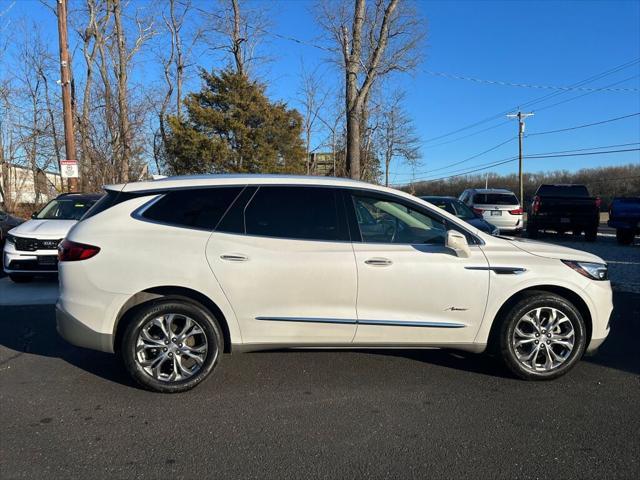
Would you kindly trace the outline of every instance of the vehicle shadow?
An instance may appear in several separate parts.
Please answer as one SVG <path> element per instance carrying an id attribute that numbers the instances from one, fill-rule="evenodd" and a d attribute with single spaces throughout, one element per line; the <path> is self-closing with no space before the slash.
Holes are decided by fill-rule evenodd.
<path id="1" fill-rule="evenodd" d="M 67 343 L 58 335 L 55 325 L 55 314 L 53 305 L 36 305 L 32 306 L 8 306 L 0 307 L 0 345 L 14 352 L 3 351 L 0 357 L 0 367 L 10 362 L 24 353 L 62 359 L 72 365 L 96 376 L 122 385 L 139 388 L 130 378 L 113 355 L 75 347 Z M 640 337 L 640 294 L 628 292 L 614 292 L 615 309 L 611 321 L 611 332 L 607 340 L 596 355 L 583 359 L 591 363 L 637 375 L 640 375 L 640 349 L 637 348 L 636 339 Z M 476 373 L 501 378 L 514 378 L 498 359 L 485 355 L 434 349 L 368 349 L 360 351 L 364 355 L 380 355 L 400 357 L 452 369 Z M 345 349 L 328 349 L 323 352 L 343 352 Z"/>
<path id="2" fill-rule="evenodd" d="M 55 309 L 54 305 L 31 305 L 29 306 L 0 306 L 0 346 L 13 350 L 8 352 L 4 349 L 0 350 L 0 367 L 9 364 L 15 359 L 26 353 L 47 357 L 59 358 L 74 366 L 101 378 L 123 385 L 137 387 L 121 366 L 114 355 L 76 347 L 69 344 L 60 337 L 56 330 Z"/>

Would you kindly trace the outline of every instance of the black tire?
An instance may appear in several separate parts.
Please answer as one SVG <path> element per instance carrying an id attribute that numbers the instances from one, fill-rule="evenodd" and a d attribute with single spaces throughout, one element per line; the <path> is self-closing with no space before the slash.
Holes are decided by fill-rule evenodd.
<path id="1" fill-rule="evenodd" d="M 565 374 L 574 367 L 583 355 L 586 347 L 586 330 L 584 321 L 580 313 L 571 302 L 564 298 L 552 293 L 541 291 L 533 291 L 528 295 L 524 297 L 513 305 L 503 318 L 500 326 L 498 339 L 500 355 L 507 368 L 521 379 L 530 380 L 549 380 L 557 378 Z M 529 312 L 539 307 L 556 309 L 565 315 L 570 322 L 574 333 L 574 347 L 561 365 L 547 371 L 536 371 L 526 366 L 518 359 L 512 339 L 517 323 Z M 540 344 L 541 348 L 551 348 Z"/>
<path id="2" fill-rule="evenodd" d="M 150 302 L 137 308 L 131 320 L 126 326 L 119 350 L 119 354 L 126 369 L 133 379 L 145 389 L 163 393 L 176 393 L 186 391 L 196 386 L 207 377 L 220 361 L 224 348 L 224 343 L 222 331 L 215 317 L 207 310 L 194 302 L 179 298 L 167 298 Z M 191 318 L 201 327 L 207 343 L 207 349 L 206 356 L 199 369 L 190 377 L 180 380 L 164 380 L 156 379 L 144 370 L 137 360 L 136 347 L 138 337 L 143 327 L 152 319 L 168 314 L 177 314 L 179 318 L 185 316 Z"/>
<path id="3" fill-rule="evenodd" d="M 527 226 L 526 230 L 527 232 L 527 236 L 534 239 L 538 237 L 538 230 L 534 225 L 529 223 Z"/>
<path id="4" fill-rule="evenodd" d="M 616 238 L 618 243 L 622 245 L 631 245 L 634 240 L 634 231 L 630 229 L 616 229 Z"/>
<path id="5" fill-rule="evenodd" d="M 9 277 L 13 282 L 18 283 L 27 283 L 32 281 L 33 277 L 33 276 L 26 274 L 9 274 Z"/>
<path id="6" fill-rule="evenodd" d="M 593 228 L 592 228 L 585 230 L 585 237 L 586 241 L 591 242 L 595 242 L 597 239 L 597 227 Z"/>
<path id="7" fill-rule="evenodd" d="M 573 236 L 578 237 L 580 237 L 582 233 L 583 232 L 579 229 L 576 229 L 572 231 Z"/>

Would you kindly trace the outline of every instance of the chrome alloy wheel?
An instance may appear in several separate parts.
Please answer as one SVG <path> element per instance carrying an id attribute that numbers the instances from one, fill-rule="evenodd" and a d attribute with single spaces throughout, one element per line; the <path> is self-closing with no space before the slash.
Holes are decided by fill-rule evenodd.
<path id="1" fill-rule="evenodd" d="M 207 339 L 203 329 L 194 319 L 182 314 L 165 314 L 149 321 L 141 328 L 136 342 L 135 355 L 137 363 L 149 375 L 155 379 L 166 382 L 175 382 L 190 378 L 200 370 L 207 356 L 208 348 Z"/>
<path id="2" fill-rule="evenodd" d="M 513 349 L 518 360 L 526 369 L 536 373 L 552 371 L 562 365 L 571 355 L 574 349 L 575 339 L 575 333 L 573 325 L 569 318 L 560 310 L 550 307 L 541 307 L 530 311 L 521 317 L 516 324 L 511 339 Z"/>

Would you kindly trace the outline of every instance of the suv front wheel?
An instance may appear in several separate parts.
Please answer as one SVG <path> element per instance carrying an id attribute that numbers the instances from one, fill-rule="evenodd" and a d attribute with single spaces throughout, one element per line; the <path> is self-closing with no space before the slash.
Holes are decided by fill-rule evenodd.
<path id="1" fill-rule="evenodd" d="M 553 293 L 537 291 L 530 294 L 515 304 L 506 315 L 501 325 L 499 341 L 501 356 L 508 368 L 518 377 L 529 380 L 545 380 L 557 378 L 568 372 L 577 363 L 584 353 L 586 342 L 586 331 L 584 321 L 579 311 L 566 299 Z"/>
<path id="2" fill-rule="evenodd" d="M 191 302 L 180 299 L 165 299 L 151 302 L 138 308 L 123 334 L 120 352 L 125 368 L 138 384 L 150 390 L 166 393 L 176 393 L 191 389 L 207 377 L 217 364 L 223 351 L 223 337 L 216 319 L 205 309 Z"/>

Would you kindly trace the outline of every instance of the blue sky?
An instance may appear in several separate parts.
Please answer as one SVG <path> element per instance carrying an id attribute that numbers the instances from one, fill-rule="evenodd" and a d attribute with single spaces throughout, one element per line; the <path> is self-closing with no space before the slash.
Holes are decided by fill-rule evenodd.
<path id="1" fill-rule="evenodd" d="M 517 141 L 512 141 L 488 153 L 450 168 L 445 167 L 487 150 L 517 135 L 516 121 L 506 123 L 502 116 L 456 134 L 433 139 L 557 91 L 499 85 L 434 76 L 431 72 L 523 84 L 566 86 L 640 58 L 640 1 L 464 1 L 418 1 L 418 6 L 428 25 L 428 36 L 424 46 L 425 61 L 414 74 L 394 78 L 391 83 L 407 90 L 406 109 L 414 120 L 422 145 L 422 164 L 417 170 L 417 178 L 436 178 L 517 155 Z M 269 96 L 296 105 L 301 60 L 309 70 L 318 67 L 328 85 L 337 84 L 339 75 L 326 60 L 327 54 L 309 44 L 320 43 L 321 34 L 311 13 L 312 3 L 302 0 L 286 0 L 278 2 L 262 2 L 272 21 L 271 32 L 300 39 L 305 45 L 271 36 L 265 53 L 274 59 L 257 73 L 267 83 Z M 537 114 L 527 122 L 526 134 L 591 123 L 640 112 L 640 62 L 586 85 L 582 88 L 603 87 L 637 89 L 633 92 L 604 92 L 570 91 L 524 109 Z M 640 140 L 640 115 L 621 120 L 571 131 L 525 138 L 525 154 L 581 149 L 612 145 L 637 144 L 610 149 L 638 148 Z M 531 172 L 554 169 L 574 169 L 640 162 L 640 151 L 606 155 L 526 160 L 524 169 Z M 42 24 L 46 34 L 55 40 L 55 19 L 36 1 L 17 1 L 10 14 L 15 18 L 26 15 Z M 400 183 L 412 177 L 403 165 L 392 165 L 391 182 Z M 203 53 L 195 61 L 206 68 L 220 67 L 219 59 Z M 150 53 L 144 58 L 146 79 L 157 64 Z M 493 172 L 504 173 L 516 171 L 517 162 L 491 168 Z M 584 96 L 555 106 L 551 105 L 580 95 Z M 189 86 L 196 89 L 199 83 L 195 78 Z M 490 127 L 486 132 L 469 135 Z M 0 0 L 4 6 L 9 0 Z"/>

